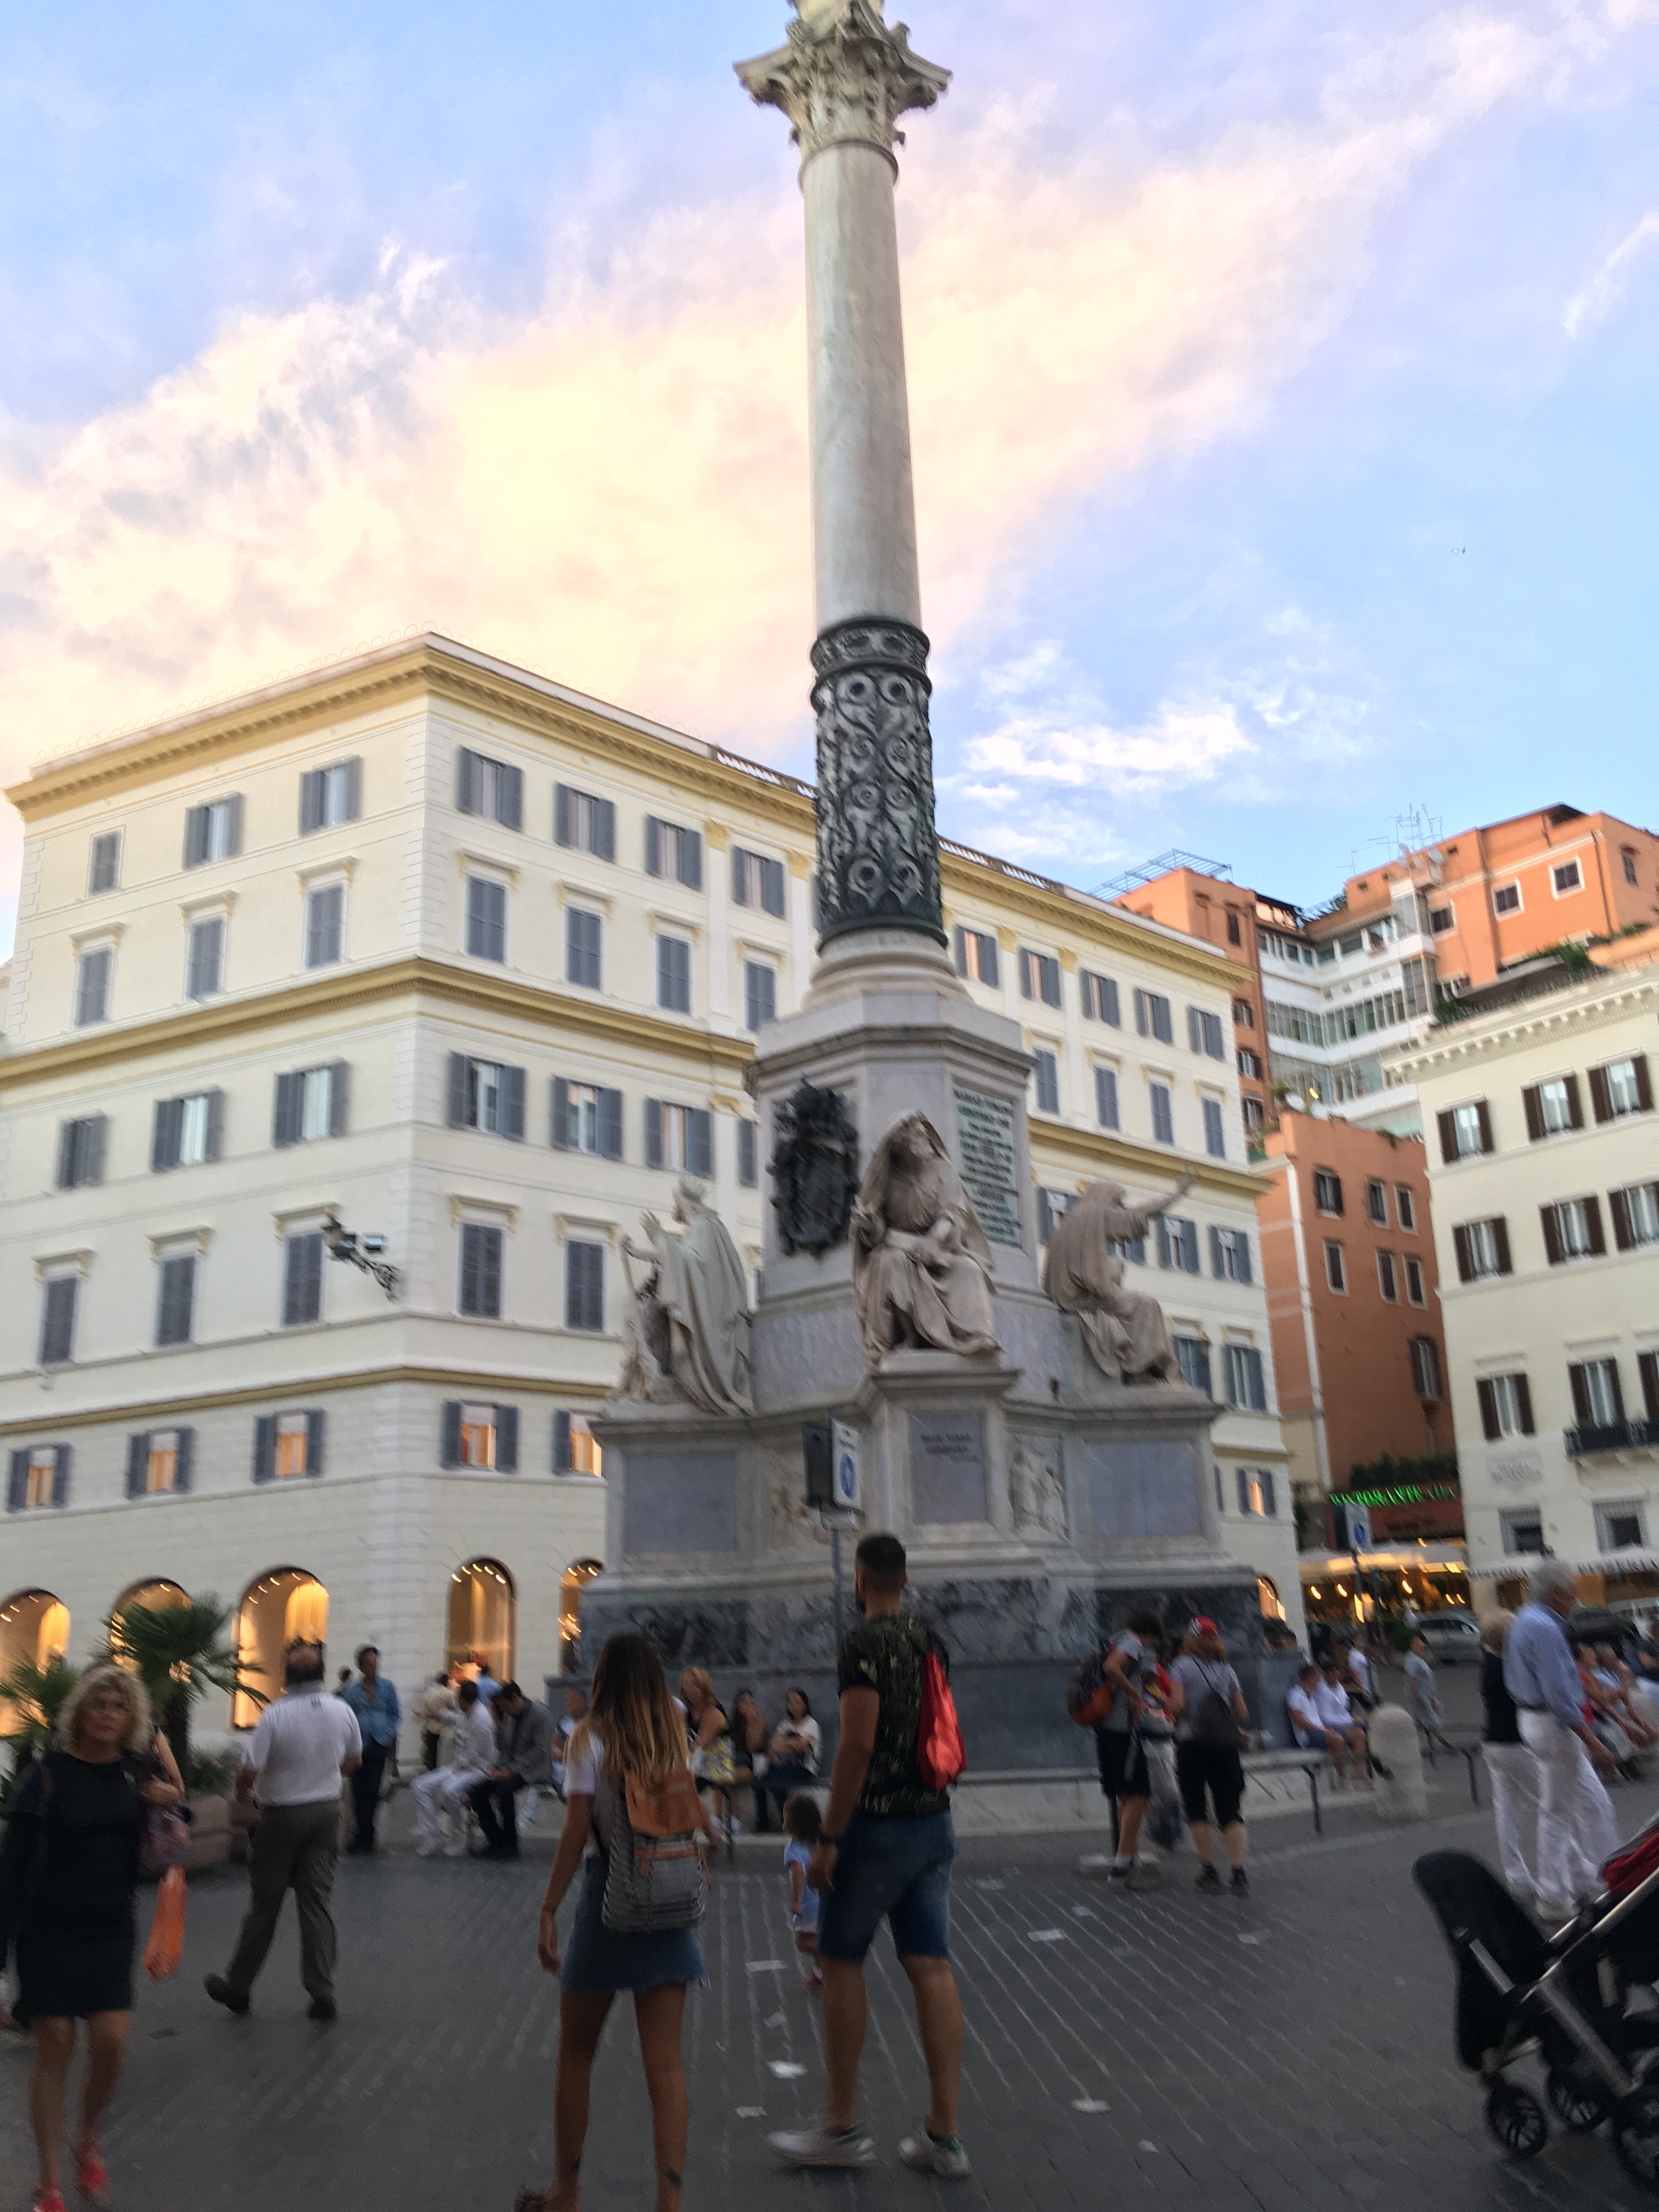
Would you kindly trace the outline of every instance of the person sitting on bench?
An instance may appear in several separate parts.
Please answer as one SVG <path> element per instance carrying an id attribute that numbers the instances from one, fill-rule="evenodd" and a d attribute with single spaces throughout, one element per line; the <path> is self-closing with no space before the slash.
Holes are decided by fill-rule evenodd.
<path id="1" fill-rule="evenodd" d="M 1327 1752 L 1331 1759 L 1338 1784 L 1346 1787 L 1350 1754 L 1360 1762 L 1362 1770 L 1365 1752 L 1364 1733 L 1355 1723 L 1342 1729 L 1328 1723 L 1322 1712 L 1318 1694 L 1322 1686 L 1320 1668 L 1310 1661 L 1299 1670 L 1297 1685 L 1287 1695 L 1286 1708 L 1297 1747 L 1304 1750 Z"/>

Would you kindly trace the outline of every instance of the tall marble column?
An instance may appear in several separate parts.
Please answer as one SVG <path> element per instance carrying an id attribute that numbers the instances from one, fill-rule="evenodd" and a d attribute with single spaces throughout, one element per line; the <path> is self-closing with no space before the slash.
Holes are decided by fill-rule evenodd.
<path id="1" fill-rule="evenodd" d="M 754 100 L 782 109 L 799 147 L 805 225 L 816 636 L 812 652 L 817 742 L 817 844 L 822 946 L 863 932 L 901 930 L 944 942 L 928 717 L 927 637 L 922 633 L 894 198 L 900 115 L 935 104 L 950 73 L 911 52 L 905 27 L 884 22 L 882 0 L 798 0 L 786 46 L 737 69 Z"/>

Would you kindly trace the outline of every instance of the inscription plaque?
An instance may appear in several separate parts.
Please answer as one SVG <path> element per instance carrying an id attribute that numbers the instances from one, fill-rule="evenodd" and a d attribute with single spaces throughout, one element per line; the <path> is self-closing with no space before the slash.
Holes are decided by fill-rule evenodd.
<path id="1" fill-rule="evenodd" d="M 988 1241 L 1017 1247 L 1021 1241 L 1015 1171 L 1014 1109 L 1010 1103 L 957 1087 L 955 1092 L 961 1177 Z"/>
<path id="2" fill-rule="evenodd" d="M 1191 1443 L 1165 1439 L 1091 1443 L 1086 1451 L 1087 1485 L 1091 1524 L 1096 1535 L 1124 1539 L 1154 1539 L 1198 1535 L 1202 1530 L 1196 1454 Z"/>
<path id="3" fill-rule="evenodd" d="M 627 1463 L 623 1543 L 626 1556 L 731 1551 L 737 1549 L 736 1461 L 733 1453 L 688 1453 L 633 1458 Z"/>
<path id="4" fill-rule="evenodd" d="M 988 1516 L 982 1411 L 973 1409 L 963 1412 L 914 1412 L 909 1415 L 912 1511 L 918 1522 L 984 1522 Z"/>

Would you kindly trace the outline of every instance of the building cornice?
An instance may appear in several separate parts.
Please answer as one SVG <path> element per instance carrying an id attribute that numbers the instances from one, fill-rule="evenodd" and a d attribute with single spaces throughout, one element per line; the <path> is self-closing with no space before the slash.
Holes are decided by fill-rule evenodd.
<path id="1" fill-rule="evenodd" d="M 336 974 L 242 1000 L 220 1000 L 193 1006 L 184 1012 L 121 1028 L 106 1024 L 55 1043 L 0 1055 L 0 1091 L 207 1045 L 345 1012 L 357 1012 L 410 999 L 534 1023 L 611 1046 L 629 1046 L 707 1067 L 712 1079 L 733 1080 L 753 1057 L 752 1041 L 661 1019 L 649 1012 L 416 957 Z"/>
<path id="2" fill-rule="evenodd" d="M 1464 1065 L 1500 1058 L 1512 1050 L 1525 1048 L 1555 1032 L 1601 1028 L 1650 1006 L 1659 1012 L 1659 965 L 1642 969 L 1598 973 L 1596 981 L 1519 1001 L 1515 1006 L 1453 1024 L 1413 1046 L 1387 1054 L 1389 1069 L 1408 1081 L 1418 1082 Z"/>
<path id="3" fill-rule="evenodd" d="M 1212 1195 L 1246 1201 L 1253 1206 L 1263 1190 L 1261 1180 L 1255 1173 L 1216 1162 L 1182 1157 L 1088 1129 L 1031 1115 L 1029 1120 L 1031 1152 L 1061 1156 L 1068 1162 L 1105 1170 L 1132 1183 L 1163 1188 L 1182 1171 L 1190 1175 L 1196 1188 Z"/>

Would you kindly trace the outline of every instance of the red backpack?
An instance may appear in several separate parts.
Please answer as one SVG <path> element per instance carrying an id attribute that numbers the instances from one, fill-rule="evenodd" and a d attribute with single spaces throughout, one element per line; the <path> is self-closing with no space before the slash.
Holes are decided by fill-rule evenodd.
<path id="1" fill-rule="evenodd" d="M 939 1650 L 931 1647 L 925 1654 L 916 1755 L 918 1767 L 927 1788 L 937 1791 L 947 1789 L 966 1771 L 967 1760 L 956 1708 Z"/>

